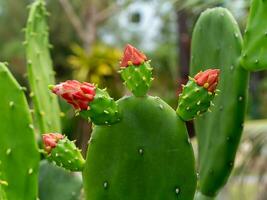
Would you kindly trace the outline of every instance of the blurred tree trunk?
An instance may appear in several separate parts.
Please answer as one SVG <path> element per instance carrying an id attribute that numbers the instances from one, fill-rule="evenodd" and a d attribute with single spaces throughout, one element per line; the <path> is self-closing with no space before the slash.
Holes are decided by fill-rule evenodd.
<path id="1" fill-rule="evenodd" d="M 178 36 L 179 34 L 178 41 L 178 45 L 178 50 L 179 56 L 178 54 L 179 60 L 179 84 L 186 84 L 188 80 L 190 61 L 190 50 L 191 40 L 188 25 L 188 14 L 185 10 L 181 10 L 177 12 L 177 20 Z M 193 123 L 193 121 L 186 122 L 187 127 L 190 137 L 192 137 L 195 135 L 194 130 Z M 182 90 L 182 88 L 180 88 L 180 93 Z"/>
<path id="2" fill-rule="evenodd" d="M 90 53 L 92 46 L 98 39 L 97 32 L 97 28 L 103 23 L 109 19 L 109 17 L 113 15 L 125 6 L 130 2 L 126 1 L 126 3 L 122 5 L 117 5 L 116 1 L 104 0 L 90 0 L 82 1 L 83 3 L 79 6 L 82 8 L 81 15 L 77 14 L 73 6 L 69 0 L 59 0 L 60 3 L 63 9 L 75 31 L 79 37 L 85 50 Z M 92 129 L 92 124 L 87 122 L 81 119 L 78 123 L 78 128 L 77 143 L 82 150 L 84 156 L 88 145 L 88 140 L 90 137 Z"/>

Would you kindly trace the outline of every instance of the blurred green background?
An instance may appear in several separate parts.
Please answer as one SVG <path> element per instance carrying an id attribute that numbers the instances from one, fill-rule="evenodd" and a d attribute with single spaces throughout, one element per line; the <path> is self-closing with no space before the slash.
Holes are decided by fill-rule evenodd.
<path id="1" fill-rule="evenodd" d="M 127 93 L 117 72 L 124 45 L 129 43 L 144 51 L 152 61 L 155 79 L 151 91 L 154 95 L 159 95 L 173 107 L 177 105 L 177 96 L 180 91 L 180 84 L 186 82 L 189 69 L 190 49 L 190 44 L 193 25 L 201 12 L 206 8 L 218 6 L 226 7 L 234 14 L 243 32 L 249 8 L 249 0 L 243 0 L 105 0 L 47 0 L 47 4 L 50 14 L 48 21 L 50 28 L 51 53 L 58 82 L 68 79 L 74 79 L 96 83 L 102 88 L 106 87 L 112 96 L 117 99 L 124 94 Z M 249 103 L 247 113 L 247 120 L 242 141 L 235 165 L 235 170 L 229 182 L 221 194 L 221 199 L 246 200 L 267 200 L 267 121 L 263 120 L 267 117 L 267 79 L 266 72 L 252 73 L 250 84 Z M 21 85 L 28 87 L 25 60 L 25 50 L 23 45 L 25 25 L 28 11 L 27 7 L 33 0 L 0 0 L 0 60 L 9 62 L 11 70 Z M 89 136 L 88 129 L 90 125 L 75 117 L 71 108 L 60 101 L 62 109 L 66 114 L 62 119 L 64 127 L 64 133 L 77 140 L 80 147 L 86 150 L 87 140 Z M 191 136 L 195 135 L 191 124 L 188 124 Z"/>

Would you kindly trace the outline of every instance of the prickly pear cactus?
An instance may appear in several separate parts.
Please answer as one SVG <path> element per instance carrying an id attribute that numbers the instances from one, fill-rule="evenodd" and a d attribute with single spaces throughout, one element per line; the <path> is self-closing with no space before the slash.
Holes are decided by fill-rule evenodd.
<path id="1" fill-rule="evenodd" d="M 86 200 L 121 200 L 125 199 L 132 200 L 160 200 L 165 199 L 172 200 L 189 200 L 193 199 L 196 186 L 196 178 L 194 158 L 191 144 L 189 139 L 184 121 L 188 120 L 207 110 L 214 96 L 220 70 L 207 70 L 196 75 L 184 88 L 179 105 L 176 111 L 158 97 L 146 95 L 152 80 L 151 68 L 147 60 L 146 56 L 130 45 L 127 45 L 121 64 L 121 73 L 127 87 L 133 92 L 134 96 L 126 96 L 115 102 L 108 94 L 99 96 L 97 87 L 87 83 L 81 83 L 77 81 L 68 81 L 50 87 L 53 92 L 71 104 L 82 117 L 89 118 L 95 125 L 89 144 L 87 155 L 83 171 L 83 177 Z M 184 97 L 188 97 L 191 101 L 186 102 Z M 190 111 L 190 115 L 185 114 Z"/>
<path id="2" fill-rule="evenodd" d="M 267 1 L 263 0 L 252 0 L 251 3 L 249 18 L 244 36 L 244 47 L 243 47 L 241 63 L 244 68 L 250 71 L 254 71 L 267 69 L 267 13 Z"/>
<path id="3" fill-rule="evenodd" d="M 0 128 L 0 139 L 1 143 L 0 154 L 0 199 L 16 200 L 35 199 L 37 198 L 37 177 L 38 171 L 39 155 L 35 141 L 32 120 L 24 93 L 22 89 L 16 81 L 3 63 L 0 63 L 0 90 L 3 94 L 0 100 L 0 111 L 1 109 L 0 119 L 1 123 Z"/>
<path id="4" fill-rule="evenodd" d="M 26 39 L 25 43 L 27 56 L 27 61 L 28 75 L 31 88 L 31 95 L 33 99 L 34 104 L 35 116 L 38 121 L 40 133 L 55 132 L 61 132 L 60 117 L 60 112 L 58 102 L 56 98 L 51 94 L 50 94 L 48 89 L 48 85 L 54 83 L 54 74 L 52 66 L 52 62 L 50 56 L 49 47 L 48 28 L 46 20 L 47 13 L 44 0 L 36 0 L 31 6 L 26 28 Z"/>
<path id="5" fill-rule="evenodd" d="M 196 119 L 195 123 L 196 131 L 199 147 L 199 188 L 200 194 L 196 195 L 196 199 L 212 199 L 226 182 L 233 167 L 235 156 L 241 135 L 243 127 L 247 95 L 248 79 L 248 72 L 239 65 L 239 58 L 241 54 L 242 42 L 242 38 L 237 24 L 229 11 L 223 8 L 209 9 L 202 13 L 194 29 L 192 41 L 191 64 L 191 73 L 192 75 L 198 72 L 215 66 L 219 68 L 221 72 L 218 88 L 220 91 L 219 95 L 214 98 L 214 106 L 211 113 L 208 112 L 201 117 Z"/>

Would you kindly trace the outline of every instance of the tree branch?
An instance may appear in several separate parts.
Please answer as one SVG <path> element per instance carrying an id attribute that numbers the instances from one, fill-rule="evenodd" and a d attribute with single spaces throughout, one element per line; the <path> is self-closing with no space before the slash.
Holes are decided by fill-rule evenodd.
<path id="1" fill-rule="evenodd" d="M 59 1 L 65 12 L 71 23 L 81 40 L 84 41 L 85 39 L 85 33 L 82 27 L 82 25 L 81 21 L 74 11 L 73 7 L 72 6 L 68 0 L 59 0 Z"/>
<path id="2" fill-rule="evenodd" d="M 123 5 L 119 5 L 116 3 L 114 3 L 108 7 L 99 12 L 96 16 L 95 21 L 97 23 L 101 23 L 107 19 L 107 18 L 111 17 L 115 13 L 123 9 L 123 8 L 128 6 L 131 2 L 131 0 L 126 0 L 126 1 Z"/>

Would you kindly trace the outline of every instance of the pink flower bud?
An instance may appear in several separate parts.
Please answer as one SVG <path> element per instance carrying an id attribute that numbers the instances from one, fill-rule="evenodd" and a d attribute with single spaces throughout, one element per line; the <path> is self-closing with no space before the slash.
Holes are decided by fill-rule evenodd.
<path id="1" fill-rule="evenodd" d="M 139 65 L 143 63 L 147 60 L 147 57 L 137 49 L 129 44 L 125 47 L 123 58 L 122 58 L 120 66 L 122 67 L 126 67 L 130 65 Z"/>
<path id="2" fill-rule="evenodd" d="M 202 71 L 195 75 L 194 80 L 195 78 L 196 83 L 200 86 L 202 86 L 208 90 L 208 91 L 213 93 L 215 90 L 217 86 L 219 80 L 219 76 L 220 70 L 218 69 L 209 69 L 203 72 Z"/>
<path id="3" fill-rule="evenodd" d="M 43 138 L 44 147 L 47 152 L 50 153 L 53 148 L 55 148 L 59 140 L 63 139 L 65 137 L 61 134 L 57 133 L 50 133 L 46 134 L 43 134 L 42 138 Z"/>
<path id="4" fill-rule="evenodd" d="M 90 109 L 88 103 L 94 100 L 95 92 L 96 87 L 92 84 L 86 82 L 80 83 L 79 81 L 73 80 L 69 80 L 65 82 L 63 82 L 54 86 L 50 86 L 51 91 L 66 100 L 69 104 L 73 105 L 74 108 L 80 110 L 86 110 Z"/>

